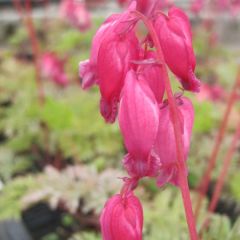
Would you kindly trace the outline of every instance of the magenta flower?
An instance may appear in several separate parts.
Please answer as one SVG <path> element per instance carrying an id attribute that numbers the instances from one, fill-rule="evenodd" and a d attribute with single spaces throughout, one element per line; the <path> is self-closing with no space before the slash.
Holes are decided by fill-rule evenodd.
<path id="1" fill-rule="evenodd" d="M 123 37 L 116 35 L 108 39 L 104 39 L 103 43 L 99 51 L 98 60 L 98 67 L 99 85 L 102 98 L 101 99 L 100 110 L 102 115 L 107 122 L 112 122 L 115 120 L 117 112 L 117 105 L 119 101 L 120 94 L 124 83 L 124 80 L 128 71 L 133 65 L 131 61 L 138 58 L 138 42 L 134 32 L 130 32 Z"/>
<path id="2" fill-rule="evenodd" d="M 128 155 L 124 158 L 124 164 L 130 175 L 136 177 L 150 176 L 155 175 L 158 165 L 152 155 L 151 157 L 151 151 L 157 135 L 159 120 L 159 110 L 157 102 L 154 96 L 146 82 L 146 80 L 143 81 L 143 75 L 139 81 L 137 74 L 132 69 L 127 74 L 126 78 L 119 110 L 119 123 L 121 131 L 123 135 L 125 145 L 128 151 Z"/>
<path id="3" fill-rule="evenodd" d="M 138 76 L 141 80 L 146 82 L 149 86 L 155 97 L 158 103 L 159 104 L 163 103 L 162 102 L 165 89 L 165 86 L 163 78 L 165 77 L 163 71 L 162 65 L 158 64 L 155 59 L 156 59 L 155 52 L 149 50 L 146 54 L 146 58 L 145 60 L 149 61 L 149 63 L 143 64 L 139 66 L 138 71 Z"/>
<path id="4" fill-rule="evenodd" d="M 60 8 L 60 15 L 64 18 L 65 18 L 74 26 L 81 31 L 84 31 L 90 28 L 91 24 L 91 21 L 89 12 L 88 12 L 84 3 L 80 1 L 72 0 L 62 0 Z"/>
<path id="5" fill-rule="evenodd" d="M 102 25 L 98 30 L 94 37 L 92 41 L 92 45 L 90 58 L 91 59 L 80 62 L 79 67 L 79 72 L 80 76 L 82 79 L 82 88 L 85 89 L 89 88 L 93 85 L 98 83 L 99 81 L 97 71 L 97 61 L 99 49 L 101 45 L 103 40 L 108 34 L 111 30 L 111 27 L 116 24 L 116 23 L 119 18 L 119 14 L 115 14 L 115 15 L 110 16 Z"/>
<path id="6" fill-rule="evenodd" d="M 178 173 L 179 169 L 177 165 L 178 161 L 177 160 L 176 144 L 175 139 L 173 125 L 171 119 L 170 112 L 168 104 L 166 106 L 164 103 L 160 111 L 160 116 L 158 134 L 155 143 L 154 149 L 155 153 L 159 156 L 161 163 L 159 176 L 157 180 L 158 186 L 160 187 L 166 183 L 169 182 L 175 185 L 178 185 Z M 178 107 L 179 114 L 179 118 L 181 123 L 184 149 L 185 159 L 186 161 L 189 150 L 191 134 L 193 125 L 194 117 L 194 112 L 192 104 L 190 100 L 184 97 L 177 97 L 176 100 Z"/>
<path id="7" fill-rule="evenodd" d="M 59 59 L 59 58 L 56 54 L 52 52 L 47 52 L 49 53 L 46 53 L 41 56 L 40 63 L 41 72 L 44 77 L 48 78 L 58 85 L 61 86 L 66 86 L 69 82 L 69 80 L 65 72 L 64 67 L 66 60 Z"/>
<path id="8" fill-rule="evenodd" d="M 125 13 L 112 15 L 102 26 L 94 37 L 92 51 L 90 60 L 85 61 L 80 63 L 80 75 L 83 79 L 83 87 L 85 88 L 89 87 L 95 83 L 97 83 L 101 92 L 100 111 L 105 120 L 110 123 L 114 122 L 117 114 L 118 104 L 120 95 L 124 82 L 127 71 L 131 68 L 136 68 L 136 66 L 131 62 L 138 59 L 139 55 L 139 45 L 138 40 L 135 35 L 134 28 L 136 21 L 131 15 L 131 11 L 135 9 L 136 5 L 133 2 Z"/>
<path id="9" fill-rule="evenodd" d="M 191 30 L 190 23 L 188 18 L 183 11 L 173 6 L 169 11 L 167 16 L 159 14 L 155 22 L 155 27 L 158 33 L 158 35 L 163 52 L 165 60 L 168 66 L 171 70 L 179 79 L 184 89 L 191 91 L 198 92 L 200 88 L 200 81 L 196 77 L 194 73 L 196 62 L 195 57 L 192 46 L 192 35 Z"/>
<path id="10" fill-rule="evenodd" d="M 131 193 L 126 196 L 122 197 L 122 196 L 118 194 L 110 198 L 107 202 L 101 214 L 101 218 L 100 219 L 102 235 L 104 240 L 142 240 L 143 215 L 143 212 L 141 204 L 137 197 L 136 197 Z"/>

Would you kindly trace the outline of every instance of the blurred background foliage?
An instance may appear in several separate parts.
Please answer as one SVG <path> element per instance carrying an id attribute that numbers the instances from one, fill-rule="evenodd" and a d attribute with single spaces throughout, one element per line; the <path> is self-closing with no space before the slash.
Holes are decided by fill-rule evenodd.
<path id="1" fill-rule="evenodd" d="M 78 61 L 88 58 L 92 37 L 98 27 L 102 22 L 104 18 L 94 18 L 92 30 L 82 33 L 58 21 L 48 21 L 43 25 L 40 21 L 35 22 L 42 49 L 56 52 L 67 59 L 67 71 L 71 79 L 71 84 L 65 88 L 60 88 L 44 79 L 44 89 L 47 97 L 44 106 L 38 103 L 34 71 L 32 60 L 32 54 L 27 34 L 24 28 L 19 24 L 4 42 L 4 47 L 0 49 L 0 150 L 0 219 L 4 220 L 12 218 L 21 219 L 23 212 L 39 203 L 46 203 L 52 211 L 60 210 L 61 220 L 56 229 L 41 237 L 41 240 L 58 240 L 62 239 L 77 240 L 95 240 L 100 239 L 98 217 L 100 211 L 108 197 L 119 191 L 121 184 L 120 177 L 126 176 L 122 169 L 121 164 L 125 151 L 117 124 L 107 125 L 101 117 L 98 110 L 99 94 L 96 88 L 86 92 L 81 89 L 78 74 Z M 159 190 L 153 180 L 146 180 L 141 183 L 137 195 L 143 200 L 145 221 L 144 228 L 144 239 L 153 240 L 187 239 L 187 231 L 181 198 L 178 191 L 172 185 Z M 223 112 L 226 106 L 226 101 L 201 101 L 192 94 L 186 94 L 193 99 L 195 111 L 195 120 L 191 151 L 188 161 L 189 165 L 189 179 L 192 190 L 196 186 L 203 172 L 209 157 Z M 214 47 L 209 48 L 208 41 L 209 35 L 203 32 L 201 26 L 195 24 L 194 31 L 194 43 L 198 61 L 197 70 L 200 79 L 206 83 L 211 83 L 213 79 L 229 93 L 235 79 L 237 69 L 236 59 L 240 51 L 231 51 L 218 44 Z M 232 221 L 231 214 L 213 214 L 210 230 L 205 232 L 203 239 L 230 240 L 240 239 L 240 219 Z M 234 199 L 239 209 L 240 196 L 239 149 L 237 150 L 224 192 L 227 196 L 226 206 L 229 198 Z M 228 147 L 239 116 L 239 108 L 238 103 L 231 115 L 230 125 L 219 158 L 219 163 L 214 174 L 215 179 L 219 171 L 221 161 Z M 207 213 L 203 209 L 201 220 Z M 198 229 L 202 225 L 200 219 Z M 195 194 L 193 190 L 193 199 Z"/>

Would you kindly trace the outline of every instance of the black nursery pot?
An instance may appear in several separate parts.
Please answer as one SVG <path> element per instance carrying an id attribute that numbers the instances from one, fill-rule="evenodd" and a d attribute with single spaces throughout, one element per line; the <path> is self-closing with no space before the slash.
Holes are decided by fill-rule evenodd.
<path id="1" fill-rule="evenodd" d="M 48 205 L 44 203 L 39 203 L 22 212 L 22 219 L 26 227 L 30 233 L 34 240 L 39 240 L 44 236 L 50 233 L 55 232 L 58 227 L 61 223 L 61 216 L 62 212 L 59 210 L 54 210 L 50 209 Z"/>

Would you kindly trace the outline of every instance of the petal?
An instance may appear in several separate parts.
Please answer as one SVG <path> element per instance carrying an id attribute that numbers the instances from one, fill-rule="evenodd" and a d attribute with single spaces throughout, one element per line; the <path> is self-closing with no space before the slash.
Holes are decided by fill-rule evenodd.
<path id="1" fill-rule="evenodd" d="M 177 175 L 176 170 L 172 171 L 174 170 L 177 164 L 177 158 L 176 145 L 174 131 L 172 121 L 170 115 L 169 105 L 164 107 L 164 108 L 160 110 L 160 115 L 158 135 L 156 139 L 156 144 L 155 142 L 154 150 L 161 160 L 162 175 L 159 176 L 166 179 L 171 182 L 178 182 L 172 179 L 177 179 Z M 194 115 L 193 107 L 191 101 L 184 97 L 180 97 L 182 98 L 177 99 L 179 114 L 183 131 L 182 135 L 183 139 L 184 149 L 183 148 L 185 160 L 187 159 L 188 151 L 189 153 L 191 135 L 192 131 Z M 159 183 L 161 186 L 163 181 L 160 177 Z M 172 176 L 167 177 L 168 174 Z"/>
<path id="2" fill-rule="evenodd" d="M 89 60 L 85 60 L 85 61 L 80 62 L 79 67 L 79 74 L 82 80 L 81 85 L 83 89 L 87 89 L 91 87 L 96 83 L 98 82 L 96 75 L 97 75 L 96 71 L 92 65 Z"/>
<path id="3" fill-rule="evenodd" d="M 162 103 L 163 97 L 165 90 L 164 78 L 165 76 L 163 72 L 163 69 L 161 65 L 156 63 L 151 63 L 153 64 L 144 65 L 140 66 L 138 70 L 139 72 L 139 79 L 146 82 L 146 84 L 148 84 L 154 94 L 157 101 L 160 105 Z M 155 55 L 153 51 L 149 51 L 147 54 L 147 58 L 145 61 L 152 59 L 155 59 Z"/>
<path id="4" fill-rule="evenodd" d="M 120 128 L 124 138 L 124 142 L 126 147 L 128 151 L 134 158 L 138 159 L 142 159 L 146 160 L 154 143 L 158 129 L 159 117 L 159 113 L 158 106 L 153 94 L 148 86 L 143 82 L 138 81 L 136 73 L 131 69 L 126 76 L 125 84 L 119 110 L 119 120 Z"/>

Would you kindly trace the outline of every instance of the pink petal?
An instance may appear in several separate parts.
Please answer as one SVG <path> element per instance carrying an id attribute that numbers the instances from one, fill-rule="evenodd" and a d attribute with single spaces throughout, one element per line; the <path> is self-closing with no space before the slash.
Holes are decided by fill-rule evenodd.
<path id="1" fill-rule="evenodd" d="M 139 79 L 146 82 L 146 84 L 148 84 L 154 94 L 156 99 L 159 104 L 162 103 L 163 97 L 165 90 L 164 78 L 165 76 L 163 73 L 163 69 L 161 65 L 156 63 L 151 63 L 153 64 L 148 64 L 140 66 L 138 70 L 139 72 Z M 147 54 L 147 60 L 151 59 L 155 59 L 155 54 L 153 51 L 149 51 Z"/>
<path id="2" fill-rule="evenodd" d="M 159 112 L 157 103 L 151 91 L 145 82 L 139 82 L 136 73 L 131 69 L 126 76 L 125 84 L 121 101 L 119 112 L 119 120 L 120 128 L 124 138 L 124 142 L 127 149 L 130 154 L 136 159 L 141 159 L 146 161 L 155 140 L 157 132 L 159 120 Z"/>
<path id="3" fill-rule="evenodd" d="M 177 185 L 177 172 L 176 167 L 177 161 L 177 156 L 175 138 L 173 126 L 170 114 L 169 106 L 167 105 L 160 110 L 160 116 L 158 134 L 157 138 L 155 143 L 154 150 L 159 157 L 161 161 L 162 175 L 162 177 L 160 173 L 159 180 L 159 184 L 162 185 L 163 183 L 163 178 L 168 179 L 168 182 L 173 182 Z M 188 151 L 189 153 L 191 134 L 193 125 L 194 113 L 193 107 L 191 101 L 184 97 L 182 97 L 177 99 L 179 114 L 183 131 L 183 137 L 185 160 L 187 159 Z"/>

